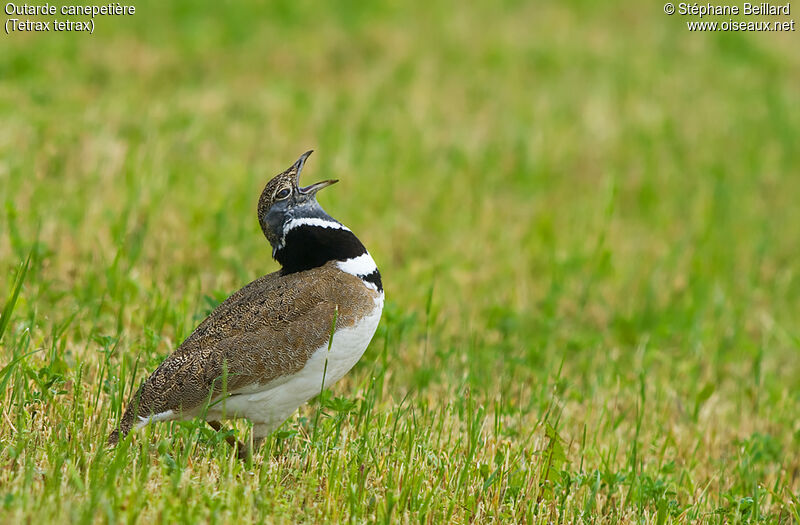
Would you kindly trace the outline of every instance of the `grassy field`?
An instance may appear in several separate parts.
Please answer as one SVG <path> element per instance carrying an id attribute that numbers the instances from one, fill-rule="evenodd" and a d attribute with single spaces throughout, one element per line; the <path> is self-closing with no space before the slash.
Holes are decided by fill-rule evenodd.
<path id="1" fill-rule="evenodd" d="M 684 19 L 642 2 L 476 2 L 379 5 L 365 2 L 235 2 L 142 0 L 134 17 L 96 19 L 94 35 L 56 33 L 3 35 L 0 45 L 0 301 L 6 304 L 0 328 L 0 522 L 268 522 L 789 523 L 800 522 L 800 147 L 800 56 L 797 33 L 688 33 Z M 333 388 L 298 411 L 247 465 L 236 461 L 223 438 L 199 422 L 154 425 L 109 450 L 104 443 L 130 393 L 218 302 L 244 284 L 277 268 L 254 214 L 264 182 L 313 147 L 304 180 L 342 179 L 319 200 L 367 244 L 383 273 L 388 300 L 377 335 L 357 367 Z M 235 423 L 236 436 L 247 437 L 247 424 Z"/>

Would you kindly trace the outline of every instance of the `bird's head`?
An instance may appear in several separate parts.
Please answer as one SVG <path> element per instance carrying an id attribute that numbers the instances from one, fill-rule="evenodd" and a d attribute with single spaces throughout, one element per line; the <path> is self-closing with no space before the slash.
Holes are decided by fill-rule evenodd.
<path id="1" fill-rule="evenodd" d="M 282 243 L 285 229 L 290 220 L 305 218 L 311 219 L 315 218 L 331 220 L 316 200 L 316 192 L 339 181 L 336 180 L 326 180 L 304 187 L 299 187 L 299 179 L 303 166 L 313 150 L 305 153 L 290 167 L 270 180 L 265 187 L 260 197 L 258 205 L 258 215 L 259 223 L 264 234 L 274 249 Z"/>

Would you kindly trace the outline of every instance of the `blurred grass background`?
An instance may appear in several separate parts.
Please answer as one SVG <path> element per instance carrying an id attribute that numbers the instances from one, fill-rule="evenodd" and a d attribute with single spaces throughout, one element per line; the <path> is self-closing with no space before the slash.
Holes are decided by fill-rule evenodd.
<path id="1" fill-rule="evenodd" d="M 9 296 L 29 251 L 33 260 L 0 348 L 0 521 L 84 520 L 271 521 L 565 521 L 798 522 L 800 414 L 800 279 L 798 275 L 800 72 L 797 33 L 688 33 L 682 17 L 663 15 L 662 6 L 629 1 L 418 3 L 177 1 L 138 1 L 135 16 L 96 18 L 95 35 L 56 33 L 6 35 L 0 45 L 0 262 Z M 252 279 L 277 269 L 256 222 L 255 203 L 265 181 L 313 147 L 304 180 L 341 179 L 320 201 L 366 243 L 384 275 L 388 303 L 376 338 L 357 368 L 326 396 L 288 422 L 255 466 L 237 465 L 222 442 L 197 424 L 158 425 L 111 452 L 102 446 L 128 391 L 182 341 L 216 302 Z M 326 414 L 319 437 L 309 426 L 318 407 Z"/>

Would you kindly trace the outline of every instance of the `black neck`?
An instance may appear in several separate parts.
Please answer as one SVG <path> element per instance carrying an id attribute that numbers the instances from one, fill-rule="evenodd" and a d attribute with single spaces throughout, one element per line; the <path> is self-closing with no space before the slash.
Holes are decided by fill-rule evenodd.
<path id="1" fill-rule="evenodd" d="M 343 261 L 367 253 L 366 248 L 351 231 L 344 229 L 338 229 L 307 225 L 303 225 L 290 229 L 284 239 L 283 246 L 275 251 L 274 257 L 282 266 L 281 273 L 284 275 L 307 270 L 321 266 L 332 260 Z"/>

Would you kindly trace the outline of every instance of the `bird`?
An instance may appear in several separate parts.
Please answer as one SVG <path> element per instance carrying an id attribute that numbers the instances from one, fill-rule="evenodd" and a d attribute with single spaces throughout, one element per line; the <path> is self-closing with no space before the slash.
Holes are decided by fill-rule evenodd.
<path id="1" fill-rule="evenodd" d="M 325 212 L 316 199 L 318 191 L 339 181 L 326 180 L 303 187 L 299 185 L 300 174 L 312 150 L 305 153 L 289 168 L 271 179 L 264 188 L 257 204 L 258 222 L 281 269 L 252 281 L 219 304 L 137 389 L 107 441 L 115 446 L 121 437 L 152 422 L 203 418 L 216 430 L 222 429 L 220 419 L 245 418 L 252 422 L 252 436 L 255 449 L 301 405 L 339 380 L 360 360 L 376 331 L 383 310 L 384 292 L 380 273 L 372 256 L 351 230 Z M 228 442 L 237 447 L 240 458 L 253 451 L 228 436 Z"/>

